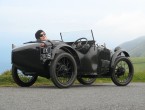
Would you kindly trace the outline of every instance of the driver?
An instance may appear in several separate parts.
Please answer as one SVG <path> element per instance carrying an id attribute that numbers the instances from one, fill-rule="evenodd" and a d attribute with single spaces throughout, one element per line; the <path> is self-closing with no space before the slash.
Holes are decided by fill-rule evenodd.
<path id="1" fill-rule="evenodd" d="M 43 30 L 38 30 L 35 34 L 35 39 L 36 37 L 37 41 L 44 41 L 48 40 L 46 34 Z"/>
<path id="2" fill-rule="evenodd" d="M 43 30 L 39 30 L 35 33 L 35 37 L 37 40 L 39 42 L 48 40 L 46 34 Z M 45 43 L 41 43 L 40 45 L 41 47 L 45 47 L 47 45 Z"/>

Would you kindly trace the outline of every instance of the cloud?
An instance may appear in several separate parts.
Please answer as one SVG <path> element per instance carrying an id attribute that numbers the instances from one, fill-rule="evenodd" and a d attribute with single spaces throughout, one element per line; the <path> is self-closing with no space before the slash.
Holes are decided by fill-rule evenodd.
<path id="1" fill-rule="evenodd" d="M 145 14 L 142 12 L 123 12 L 125 13 L 115 14 L 107 16 L 96 23 L 97 26 L 101 28 L 107 29 L 108 28 L 109 30 L 113 29 L 111 30 L 115 33 L 121 33 L 119 32 L 130 34 L 128 35 L 132 35 L 145 34 Z"/>
<path id="2" fill-rule="evenodd" d="M 122 43 L 133 39 L 137 37 L 139 37 L 145 35 L 145 13 L 137 11 L 131 12 L 128 11 L 120 13 L 115 13 L 104 16 L 104 17 L 97 21 L 96 22 L 94 26 L 94 34 L 98 36 L 94 37 L 100 42 L 105 42 L 111 46 L 109 47 L 112 47 L 116 45 L 118 45 Z"/>

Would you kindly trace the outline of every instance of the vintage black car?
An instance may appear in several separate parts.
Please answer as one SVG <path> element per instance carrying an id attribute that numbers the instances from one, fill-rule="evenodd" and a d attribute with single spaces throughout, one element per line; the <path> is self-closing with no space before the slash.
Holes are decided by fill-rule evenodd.
<path id="1" fill-rule="evenodd" d="M 115 48 L 113 53 L 111 50 L 107 49 L 105 45 L 97 45 L 95 42 L 92 30 L 91 29 L 90 34 L 91 39 L 89 39 L 83 36 L 77 39 L 75 37 L 76 36 L 67 36 L 67 40 L 65 41 L 62 33 L 60 33 L 61 39 L 61 40 L 34 41 L 31 41 L 23 44 L 22 46 L 16 47 L 13 46 L 12 53 L 12 76 L 14 80 L 19 86 L 23 87 L 27 87 L 33 85 L 37 79 L 38 76 L 43 77 L 50 79 L 51 79 L 55 86 L 59 88 L 65 88 L 69 87 L 73 84 L 76 79 L 82 84 L 85 85 L 89 85 L 93 83 L 96 79 L 97 78 L 111 78 L 114 83 L 118 86 L 125 86 L 129 84 L 133 78 L 134 70 L 133 66 L 129 58 L 130 57 L 128 53 L 120 48 L 120 47 Z M 74 37 L 76 41 L 72 40 Z M 40 45 L 43 44 L 45 45 Z"/>

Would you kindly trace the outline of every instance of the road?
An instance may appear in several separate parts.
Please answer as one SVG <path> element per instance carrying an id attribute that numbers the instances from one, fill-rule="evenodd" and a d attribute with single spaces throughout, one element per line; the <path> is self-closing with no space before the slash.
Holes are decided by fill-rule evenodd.
<path id="1" fill-rule="evenodd" d="M 92 86 L 75 85 L 70 88 L 66 89 L 59 89 L 53 86 L 47 86 L 31 87 L 27 88 L 17 87 L 0 87 L 0 110 L 145 110 L 145 83 L 132 83 L 127 86 L 123 87 L 118 87 L 116 86 L 112 83 L 102 83 L 104 84 L 98 83 L 100 84 L 90 85 Z"/>

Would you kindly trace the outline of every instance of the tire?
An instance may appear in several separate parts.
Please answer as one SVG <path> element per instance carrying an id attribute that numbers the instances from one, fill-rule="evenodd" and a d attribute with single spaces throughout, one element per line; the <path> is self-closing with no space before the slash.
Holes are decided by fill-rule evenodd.
<path id="1" fill-rule="evenodd" d="M 78 77 L 77 79 L 81 84 L 86 85 L 90 85 L 94 83 L 96 79 L 97 78 L 88 78 Z"/>
<path id="2" fill-rule="evenodd" d="M 132 64 L 130 60 L 126 57 L 121 57 L 117 58 L 115 62 L 114 67 L 112 70 L 111 78 L 115 85 L 116 84 L 118 86 L 124 86 L 128 85 L 131 81 L 133 77 L 134 73 L 134 69 Z"/>
<path id="3" fill-rule="evenodd" d="M 77 67 L 75 59 L 70 54 L 63 52 L 64 53 L 59 53 L 59 54 L 55 56 L 54 60 L 51 62 L 50 71 L 50 75 L 51 79 L 55 86 L 57 86 L 59 88 L 67 88 L 71 86 L 74 82 L 76 78 L 77 74 Z"/>
<path id="4" fill-rule="evenodd" d="M 29 76 L 31 75 L 28 76 L 23 74 L 23 72 L 13 65 L 12 66 L 12 75 L 13 79 L 17 85 L 21 86 L 22 87 L 28 87 L 33 85 L 36 81 L 38 76 L 34 75 L 36 76 Z"/>

